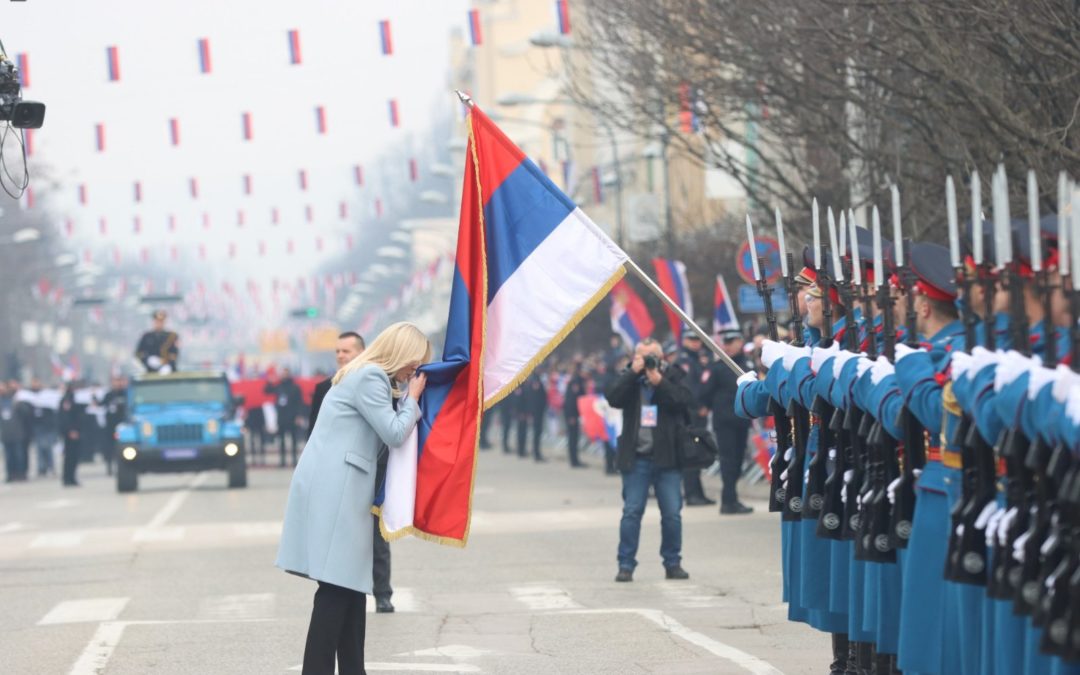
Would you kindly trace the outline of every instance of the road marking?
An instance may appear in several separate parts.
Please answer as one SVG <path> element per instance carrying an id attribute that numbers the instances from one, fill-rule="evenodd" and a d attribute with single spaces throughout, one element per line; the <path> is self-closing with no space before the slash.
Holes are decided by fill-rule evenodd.
<path id="1" fill-rule="evenodd" d="M 178 526 L 171 527 L 151 528 L 145 527 L 136 529 L 132 535 L 131 541 L 137 543 L 167 541 L 178 541 L 184 538 L 186 528 Z"/>
<path id="2" fill-rule="evenodd" d="M 480 649 L 466 645 L 447 645 L 434 648 L 396 654 L 396 657 L 412 656 L 429 657 L 442 657 L 449 658 L 453 660 L 467 660 L 494 653 L 490 650 Z"/>
<path id="3" fill-rule="evenodd" d="M 282 529 L 282 521 L 264 521 L 262 522 L 254 522 L 238 523 L 233 526 L 234 533 L 238 536 L 245 537 L 275 537 L 280 536 Z"/>
<path id="4" fill-rule="evenodd" d="M 419 603 L 412 588 L 393 588 L 392 602 L 395 607 L 395 612 L 415 612 L 419 611 Z M 375 599 L 373 594 L 368 594 L 366 608 L 367 613 L 371 613 L 375 612 Z"/>
<path id="5" fill-rule="evenodd" d="M 238 594 L 202 599 L 198 615 L 200 619 L 232 620 L 241 619 L 267 618 L 273 616 L 275 603 L 275 593 L 258 593 L 256 594 Z"/>
<path id="6" fill-rule="evenodd" d="M 708 590 L 696 585 L 684 583 L 673 584 L 669 582 L 659 582 L 653 586 L 680 607 L 694 609 L 719 607 L 724 604 L 724 597 L 714 593 L 710 594 Z"/>
<path id="7" fill-rule="evenodd" d="M 69 548 L 79 546 L 85 538 L 86 533 L 77 531 L 62 532 L 44 533 L 39 535 L 32 540 L 29 546 L 31 548 Z"/>
<path id="8" fill-rule="evenodd" d="M 103 673 L 110 657 L 121 639 L 124 630 L 127 624 L 123 622 L 106 622 L 99 625 L 89 643 L 70 670 L 68 675 L 99 675 Z"/>
<path id="9" fill-rule="evenodd" d="M 477 666 L 466 664 L 443 664 L 421 663 L 366 662 L 364 666 L 366 671 L 394 671 L 427 672 L 474 673 L 482 672 Z M 302 664 L 287 669 L 291 671 L 302 671 Z M 336 667 L 334 673 L 338 672 Z"/>
<path id="10" fill-rule="evenodd" d="M 62 498 L 60 499 L 36 503 L 36 508 L 43 509 L 58 509 L 72 507 L 81 503 L 77 500 Z"/>
<path id="11" fill-rule="evenodd" d="M 574 601 L 566 591 L 558 587 L 539 584 L 525 586 L 513 587 L 509 589 L 512 596 L 531 610 L 536 611 L 573 609 L 582 607 Z"/>
<path id="12" fill-rule="evenodd" d="M 49 611 L 37 624 L 38 626 L 61 624 L 111 621 L 117 618 L 131 598 L 125 597 L 119 598 L 92 598 L 60 602 Z"/>
<path id="13" fill-rule="evenodd" d="M 764 660 L 698 632 L 691 630 L 660 610 L 652 609 L 583 609 L 557 612 L 561 614 L 600 615 L 605 614 L 636 614 L 651 621 L 666 631 L 746 670 L 754 675 L 783 675 L 783 673 Z"/>
<path id="14" fill-rule="evenodd" d="M 0 535 L 16 532 L 20 530 L 24 527 L 22 523 L 18 522 L 10 522 L 0 526 Z"/>
<path id="15" fill-rule="evenodd" d="M 209 475 L 207 472 L 201 472 L 192 479 L 188 486 L 174 493 L 166 503 L 155 515 L 145 527 L 147 529 L 160 528 L 176 513 L 190 494 L 192 490 L 200 486 L 208 479 Z"/>

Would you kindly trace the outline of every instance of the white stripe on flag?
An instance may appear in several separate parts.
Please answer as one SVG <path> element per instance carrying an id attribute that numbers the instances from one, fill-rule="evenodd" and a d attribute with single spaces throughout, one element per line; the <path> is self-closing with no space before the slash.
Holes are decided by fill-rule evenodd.
<path id="1" fill-rule="evenodd" d="M 389 535 L 412 526 L 415 508 L 416 480 L 418 460 L 418 437 L 415 427 L 401 446 L 389 449 L 384 495 L 381 513 L 382 524 Z"/>
<path id="2" fill-rule="evenodd" d="M 537 355 L 574 320 L 579 312 L 615 274 L 626 259 L 625 255 L 579 208 L 575 208 L 521 264 L 503 284 L 488 306 L 484 360 L 484 383 L 485 401 L 491 401 L 516 379 Z"/>

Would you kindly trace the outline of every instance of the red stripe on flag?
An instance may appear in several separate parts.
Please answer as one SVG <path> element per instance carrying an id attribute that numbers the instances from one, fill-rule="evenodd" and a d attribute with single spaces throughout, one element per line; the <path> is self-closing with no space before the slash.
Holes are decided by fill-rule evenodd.
<path id="1" fill-rule="evenodd" d="M 109 81 L 120 81 L 120 74 L 118 58 L 118 50 L 116 46 L 109 46 L 107 49 L 107 59 L 108 77 Z"/>
<path id="2" fill-rule="evenodd" d="M 105 149 L 105 128 L 103 123 L 97 123 L 95 126 L 95 130 L 96 148 L 98 152 L 103 152 Z"/>
<path id="3" fill-rule="evenodd" d="M 252 177 L 248 174 L 244 174 L 242 178 L 243 188 L 243 193 L 246 195 L 252 195 Z"/>
<path id="4" fill-rule="evenodd" d="M 78 200 L 81 205 L 87 205 L 87 189 L 85 184 L 80 184 L 78 187 Z"/>
<path id="5" fill-rule="evenodd" d="M 134 201 L 139 204 L 142 200 L 142 189 L 140 181 L 136 181 L 133 187 L 134 197 Z"/>
<path id="6" fill-rule="evenodd" d="M 301 169 L 298 174 L 300 190 L 305 191 L 308 189 L 308 183 L 306 170 Z"/>
<path id="7" fill-rule="evenodd" d="M 317 133 L 321 135 L 325 134 L 327 129 L 326 122 L 325 106 L 316 106 L 316 125 Z"/>
<path id="8" fill-rule="evenodd" d="M 374 205 L 376 217 L 381 217 L 383 212 L 382 202 L 381 199 L 375 198 Z"/>
<path id="9" fill-rule="evenodd" d="M 397 99 L 390 99 L 388 104 L 389 110 L 389 115 L 391 127 L 395 128 L 399 127 L 400 123 L 398 104 Z"/>
<path id="10" fill-rule="evenodd" d="M 175 232 L 177 225 L 176 220 L 176 216 L 171 213 L 168 217 L 168 223 L 167 228 L 169 232 Z"/>
<path id="11" fill-rule="evenodd" d="M 212 67 L 209 42 L 208 38 L 200 38 L 198 41 L 198 48 L 200 64 L 200 73 L 207 74 L 211 73 Z"/>
<path id="12" fill-rule="evenodd" d="M 237 216 L 237 223 L 238 227 L 243 227 L 245 223 L 245 213 L 243 209 L 239 209 Z"/>
<path id="13" fill-rule="evenodd" d="M 559 31 L 562 34 L 569 34 L 571 30 L 568 0 L 557 0 L 556 4 L 556 8 Z"/>
<path id="14" fill-rule="evenodd" d="M 209 229 L 211 225 L 211 220 L 210 215 L 207 211 L 202 214 L 202 225 L 204 229 Z"/>
<path id="15" fill-rule="evenodd" d="M 299 31 L 295 29 L 288 31 L 288 36 L 290 55 L 290 64 L 297 65 L 302 63 L 299 34 Z"/>
<path id="16" fill-rule="evenodd" d="M 242 133 L 244 141 L 250 141 L 253 137 L 252 117 L 250 112 L 244 112 L 242 115 Z"/>
<path id="17" fill-rule="evenodd" d="M 142 231 L 142 222 L 140 216 L 136 215 L 133 220 L 133 230 L 134 234 L 140 234 Z"/>
<path id="18" fill-rule="evenodd" d="M 67 218 L 65 221 L 65 235 L 69 238 L 73 236 L 74 230 L 74 224 L 73 219 Z"/>
<path id="19" fill-rule="evenodd" d="M 482 44 L 482 30 L 479 13 L 479 9 L 473 9 L 468 11 L 468 18 L 470 33 L 470 41 L 473 46 L 478 46 Z"/>
<path id="20" fill-rule="evenodd" d="M 339 203 L 339 214 L 340 218 L 344 220 L 347 219 L 347 203 L 343 201 Z"/>
<path id="21" fill-rule="evenodd" d="M 179 146 L 180 138 L 179 123 L 177 118 L 169 118 L 169 129 L 171 146 Z"/>
<path id="22" fill-rule="evenodd" d="M 308 223 L 313 222 L 313 208 L 309 205 L 305 205 L 305 218 Z"/>
<path id="23" fill-rule="evenodd" d="M 380 20 L 379 24 L 381 51 L 383 55 L 393 55 L 393 47 L 390 22 L 389 20 Z"/>
<path id="24" fill-rule="evenodd" d="M 197 199 L 199 194 L 197 178 L 191 177 L 189 180 L 189 192 L 192 199 Z"/>
<path id="25" fill-rule="evenodd" d="M 363 169 L 361 165 L 354 165 L 354 180 L 359 187 L 364 185 L 364 178 Z"/>
<path id="26" fill-rule="evenodd" d="M 99 220 L 99 233 L 103 236 L 107 236 L 107 221 L 105 217 L 101 217 Z"/>
<path id="27" fill-rule="evenodd" d="M 323 250 L 323 238 L 320 236 L 315 236 L 315 242 L 316 250 L 320 252 Z"/>
<path id="28" fill-rule="evenodd" d="M 418 169 L 416 160 L 411 158 L 409 161 L 409 172 L 410 180 L 414 182 L 418 179 Z"/>
<path id="29" fill-rule="evenodd" d="M 272 224 L 279 224 L 280 218 L 280 213 L 278 207 L 273 207 L 271 211 L 271 220 Z"/>
<path id="30" fill-rule="evenodd" d="M 24 52 L 16 54 L 16 66 L 19 72 L 19 77 L 20 85 L 23 89 L 30 87 L 30 73 L 27 53 Z"/>
<path id="31" fill-rule="evenodd" d="M 520 166 L 525 156 L 517 146 L 505 136 L 501 130 L 489 120 L 487 116 L 482 114 L 472 114 L 476 124 L 483 127 L 481 139 L 484 143 L 490 141 L 500 144 L 499 149 L 486 151 L 481 147 L 476 150 L 486 158 L 480 168 L 480 185 L 484 193 L 481 197 L 485 208 L 488 200 L 510 174 Z"/>

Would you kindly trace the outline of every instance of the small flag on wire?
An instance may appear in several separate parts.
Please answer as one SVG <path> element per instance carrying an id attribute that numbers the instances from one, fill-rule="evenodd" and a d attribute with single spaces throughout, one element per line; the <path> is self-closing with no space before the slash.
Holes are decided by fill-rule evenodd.
<path id="1" fill-rule="evenodd" d="M 107 49 L 107 56 L 108 78 L 109 81 L 120 81 L 120 75 L 118 57 L 118 51 L 116 46 L 109 46 Z"/>
<path id="2" fill-rule="evenodd" d="M 204 74 L 210 74 L 212 69 L 211 62 L 209 38 L 200 38 L 198 41 L 198 47 L 200 68 L 200 72 Z"/>
<path id="3" fill-rule="evenodd" d="M 409 163 L 409 172 L 410 180 L 413 182 L 417 181 L 418 177 L 418 169 L 416 160 L 414 158 L 410 158 Z"/>
<path id="4" fill-rule="evenodd" d="M 601 171 L 599 167 L 593 167 L 591 173 L 593 192 L 593 203 L 598 204 L 603 203 L 604 199 Z"/>
<path id="5" fill-rule="evenodd" d="M 325 135 L 327 129 L 326 120 L 325 107 L 320 105 L 321 106 L 316 106 L 316 125 L 317 133 L 321 135 Z"/>
<path id="6" fill-rule="evenodd" d="M 78 189 L 78 200 L 81 205 L 87 205 L 87 188 L 85 184 L 79 184 Z"/>
<path id="7" fill-rule="evenodd" d="M 301 169 L 298 174 L 299 180 L 299 186 L 302 191 L 306 191 L 308 188 L 308 183 L 306 170 Z"/>
<path id="8" fill-rule="evenodd" d="M 381 53 L 388 56 L 393 54 L 393 46 L 392 42 L 390 20 L 379 20 L 379 26 L 381 49 Z"/>
<path id="9" fill-rule="evenodd" d="M 100 235 L 105 236 L 107 235 L 107 221 L 105 217 L 101 217 L 99 220 L 99 231 Z"/>
<path id="10" fill-rule="evenodd" d="M 245 223 L 245 213 L 243 209 L 239 209 L 237 215 L 237 223 L 238 227 L 243 227 Z"/>
<path id="11" fill-rule="evenodd" d="M 34 150 L 34 146 L 33 142 L 34 136 L 34 129 L 25 129 L 23 131 L 25 142 L 25 147 L 26 155 L 29 157 L 33 156 Z"/>
<path id="12" fill-rule="evenodd" d="M 339 217 L 343 220 L 347 219 L 347 204 L 344 200 L 339 203 Z"/>
<path id="13" fill-rule="evenodd" d="M 169 118 L 169 125 L 170 141 L 171 145 L 175 147 L 179 145 L 180 140 L 179 123 L 177 118 Z"/>
<path id="14" fill-rule="evenodd" d="M 176 215 L 170 214 L 168 218 L 167 228 L 169 232 L 175 232 L 177 227 Z"/>
<path id="15" fill-rule="evenodd" d="M 313 208 L 309 205 L 305 205 L 305 218 L 308 223 L 313 222 Z"/>
<path id="16" fill-rule="evenodd" d="M 468 13 L 468 17 L 470 41 L 472 46 L 480 46 L 482 43 L 482 30 L 479 13 L 479 9 L 471 9 Z"/>
<path id="17" fill-rule="evenodd" d="M 713 327 L 714 335 L 726 330 L 739 330 L 740 326 L 736 316 L 733 301 L 722 275 L 718 274 L 716 280 L 716 286 L 714 296 L 714 306 Z"/>
<path id="18" fill-rule="evenodd" d="M 30 80 L 28 58 L 27 53 L 24 52 L 16 54 L 16 66 L 19 72 L 19 79 L 20 85 L 23 89 L 30 87 Z"/>
<path id="19" fill-rule="evenodd" d="M 375 213 L 376 217 L 381 217 L 383 212 L 382 202 L 381 199 L 376 198 L 374 202 Z"/>
<path id="20" fill-rule="evenodd" d="M 133 187 L 134 197 L 134 201 L 139 204 L 142 200 L 142 187 L 140 181 L 135 181 Z"/>
<path id="21" fill-rule="evenodd" d="M 211 220 L 209 212 L 204 212 L 202 215 L 202 224 L 204 229 L 209 229 L 211 225 Z"/>
<path id="22" fill-rule="evenodd" d="M 96 148 L 98 152 L 103 152 L 105 149 L 105 128 L 103 123 L 97 123 L 95 126 L 95 130 Z"/>
<path id="23" fill-rule="evenodd" d="M 389 113 L 389 119 L 391 127 L 396 128 L 400 126 L 398 103 L 396 99 L 390 99 L 388 103 Z"/>
<path id="24" fill-rule="evenodd" d="M 266 244 L 264 240 L 260 240 L 258 243 L 258 253 L 260 257 L 265 256 L 266 252 Z"/>
<path id="25" fill-rule="evenodd" d="M 354 165 L 354 177 L 355 181 L 358 186 L 364 186 L 364 178 L 363 169 L 361 165 Z"/>
<path id="26" fill-rule="evenodd" d="M 689 316 L 693 317 L 693 305 L 689 285 L 687 280 L 685 264 L 680 261 L 657 257 L 652 260 L 657 277 L 657 285 Z M 676 342 L 680 342 L 683 330 L 683 323 L 680 317 L 673 311 L 665 307 L 667 316 L 672 333 Z"/>
<path id="27" fill-rule="evenodd" d="M 136 215 L 133 220 L 133 230 L 134 234 L 140 234 L 142 231 L 142 222 L 140 216 Z"/>
<path id="28" fill-rule="evenodd" d="M 252 195 L 252 179 L 250 174 L 244 174 L 242 178 L 243 188 L 243 193 L 246 195 Z"/>
<path id="29" fill-rule="evenodd" d="M 32 187 L 28 186 L 25 191 L 25 209 L 28 210 L 33 208 L 34 204 L 34 193 Z"/>
<path id="30" fill-rule="evenodd" d="M 345 241 L 347 250 L 353 250 L 354 240 L 352 234 L 345 234 Z"/>
<path id="31" fill-rule="evenodd" d="M 142 247 L 140 250 L 140 259 L 143 264 L 147 264 L 149 261 L 150 255 L 148 247 Z"/>
<path id="32" fill-rule="evenodd" d="M 295 248 L 294 243 L 292 239 L 288 239 L 286 242 L 286 252 L 290 254 L 294 253 Z"/>
<path id="33" fill-rule="evenodd" d="M 299 31 L 294 29 L 288 31 L 288 36 L 290 59 L 290 63 L 293 65 L 301 64 L 301 55 Z"/>
<path id="34" fill-rule="evenodd" d="M 178 260 L 178 247 L 175 245 L 170 245 L 170 260 L 174 261 Z"/>
<path id="35" fill-rule="evenodd" d="M 559 33 L 565 35 L 569 34 L 571 30 L 569 8 L 568 0 L 556 0 L 555 4 L 558 26 Z"/>
<path id="36" fill-rule="evenodd" d="M 242 128 L 243 140 L 248 141 L 252 140 L 253 136 L 252 117 L 250 112 L 244 112 L 242 115 Z"/>
<path id="37" fill-rule="evenodd" d="M 273 207 L 271 210 L 271 220 L 272 224 L 279 224 L 280 220 L 280 213 L 278 207 Z"/>
<path id="38" fill-rule="evenodd" d="M 205 260 L 206 258 L 206 245 L 203 243 L 199 243 L 197 248 L 200 259 Z"/>
<path id="39" fill-rule="evenodd" d="M 694 131 L 694 114 L 691 107 L 691 96 L 690 85 L 686 81 L 679 84 L 679 98 L 680 110 L 679 114 L 680 128 L 683 133 L 690 133 Z"/>
<path id="40" fill-rule="evenodd" d="M 198 187 L 198 183 L 197 178 L 193 177 L 189 177 L 189 192 L 192 199 L 197 199 L 199 194 Z"/>
<path id="41" fill-rule="evenodd" d="M 323 249 L 323 238 L 320 236 L 315 236 L 315 246 L 317 251 L 321 252 Z"/>
<path id="42" fill-rule="evenodd" d="M 236 258 L 236 253 L 237 247 L 235 242 L 229 242 L 228 247 L 228 254 L 229 258 Z"/>
<path id="43" fill-rule="evenodd" d="M 65 235 L 69 238 L 73 236 L 74 230 L 74 222 L 72 218 L 67 218 L 65 221 Z"/>

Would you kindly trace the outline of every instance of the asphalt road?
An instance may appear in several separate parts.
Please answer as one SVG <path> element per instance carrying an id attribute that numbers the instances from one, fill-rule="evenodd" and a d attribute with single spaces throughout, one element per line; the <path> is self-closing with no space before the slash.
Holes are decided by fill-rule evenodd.
<path id="1" fill-rule="evenodd" d="M 464 551 L 410 539 L 392 544 L 396 614 L 368 614 L 367 671 L 542 674 L 657 673 L 824 673 L 829 656 L 828 637 L 787 621 L 780 597 L 779 518 L 764 511 L 763 485 L 743 489 L 756 511 L 751 516 L 721 517 L 714 506 L 684 509 L 684 563 L 689 581 L 665 581 L 659 555 L 659 516 L 653 501 L 646 513 L 634 583 L 614 584 L 621 483 L 598 469 L 571 470 L 561 461 L 539 464 L 489 451 L 479 457 L 470 542 Z M 253 468 L 247 490 L 226 490 L 224 472 L 142 476 L 138 493 L 120 496 L 101 464 L 81 466 L 80 488 L 63 488 L 53 479 L 0 486 L 0 674 L 265 674 L 299 672 L 314 585 L 272 567 L 290 473 L 278 468 Z M 714 497 L 719 480 L 705 479 Z"/>

